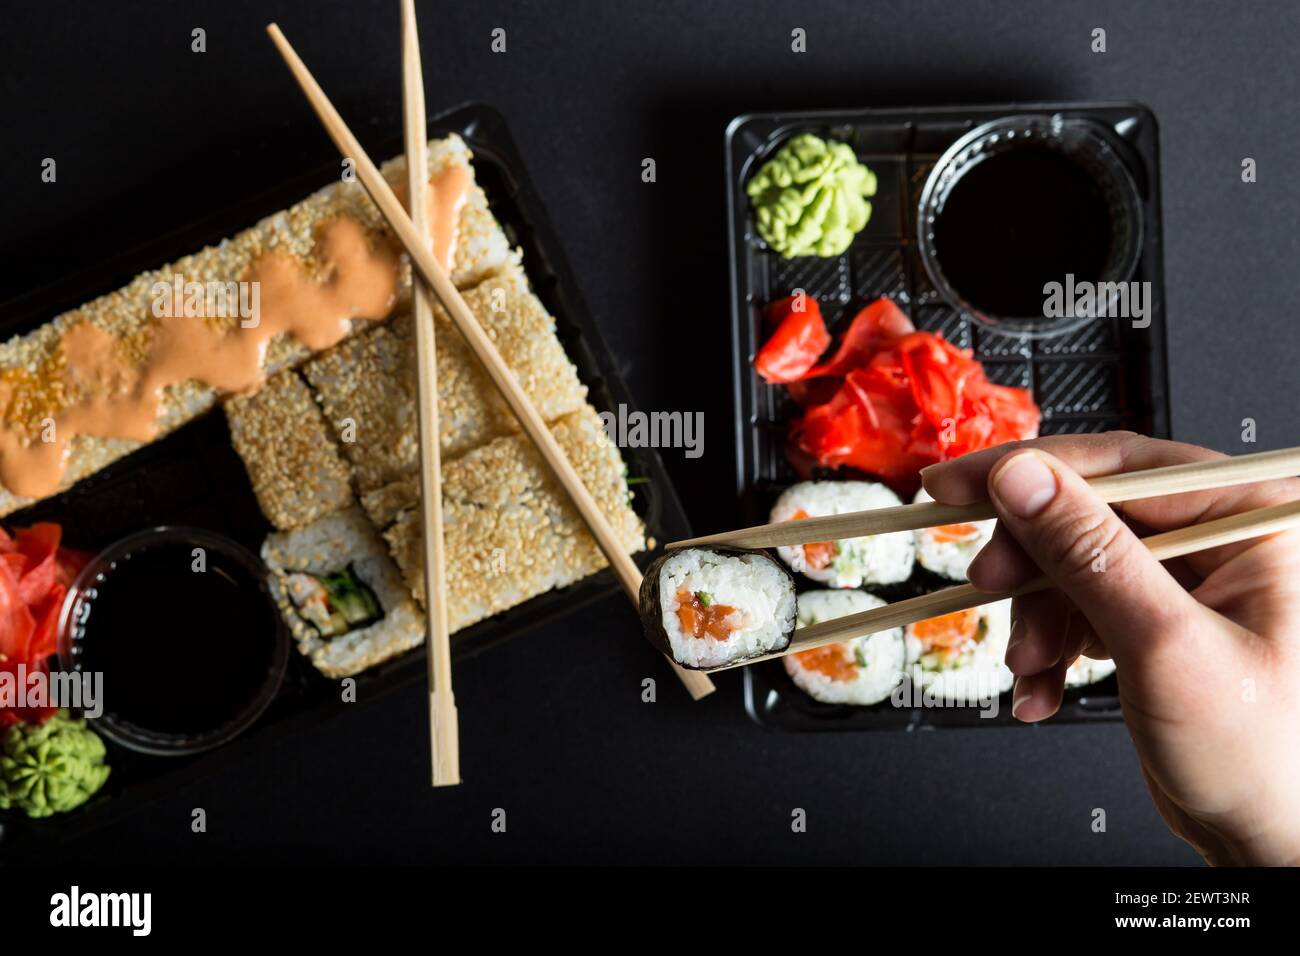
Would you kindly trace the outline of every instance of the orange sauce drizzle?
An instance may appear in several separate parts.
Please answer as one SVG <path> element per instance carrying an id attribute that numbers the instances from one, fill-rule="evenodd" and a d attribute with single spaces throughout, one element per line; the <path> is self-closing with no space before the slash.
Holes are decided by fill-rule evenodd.
<path id="1" fill-rule="evenodd" d="M 386 319 L 397 300 L 399 249 L 391 239 L 373 243 L 364 226 L 351 216 L 338 216 L 321 224 L 313 254 L 321 268 L 311 271 L 299 258 L 282 249 L 270 249 L 251 264 L 240 281 L 259 284 L 258 315 L 224 329 L 203 316 L 176 314 L 155 318 L 143 363 L 132 363 L 112 333 L 83 321 L 65 329 L 47 375 L 10 369 L 0 383 L 0 482 L 15 495 L 40 499 L 56 492 L 62 486 L 70 443 L 77 435 L 148 442 L 157 436 L 159 412 L 165 388 L 194 379 L 222 393 L 249 392 L 263 384 L 266 350 L 274 337 L 286 333 L 314 352 L 330 347 L 346 337 L 352 319 Z M 432 251 L 445 266 L 450 263 L 457 242 L 457 225 L 469 184 L 468 172 L 456 165 L 435 176 L 428 195 Z"/>
<path id="2" fill-rule="evenodd" d="M 445 267 L 449 267 L 458 238 L 457 234 L 461 210 L 468 196 L 468 188 L 470 184 L 468 171 L 460 165 L 450 165 L 433 176 L 426 191 L 426 208 L 429 227 L 429 247 L 435 258 Z M 410 207 L 407 183 L 403 180 L 393 190 L 409 213 Z"/>

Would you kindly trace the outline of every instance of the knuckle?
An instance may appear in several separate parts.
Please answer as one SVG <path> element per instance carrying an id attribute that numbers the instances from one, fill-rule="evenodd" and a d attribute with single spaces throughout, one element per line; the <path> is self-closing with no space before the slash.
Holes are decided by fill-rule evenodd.
<path id="1" fill-rule="evenodd" d="M 1127 470 L 1127 462 L 1151 444 L 1152 439 L 1132 431 L 1122 430 L 1107 434 L 1114 452 L 1120 462 L 1120 470 Z"/>
<path id="2" fill-rule="evenodd" d="M 1104 568 L 1107 574 L 1123 574 L 1129 562 L 1129 538 L 1126 528 L 1114 514 L 1087 511 L 1072 513 L 1062 517 L 1048 529 L 1047 547 L 1048 557 L 1060 574 L 1071 580 L 1093 575 L 1098 567 Z"/>

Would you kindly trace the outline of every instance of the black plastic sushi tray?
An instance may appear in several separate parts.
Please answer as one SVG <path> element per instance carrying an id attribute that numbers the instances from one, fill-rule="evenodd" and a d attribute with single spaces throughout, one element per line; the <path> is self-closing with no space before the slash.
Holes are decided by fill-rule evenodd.
<path id="1" fill-rule="evenodd" d="M 1139 104 L 1050 103 L 923 109 L 756 113 L 736 117 L 725 132 L 728 187 L 738 494 L 746 524 L 764 522 L 778 494 L 800 478 L 785 459 L 786 428 L 797 410 L 782 387 L 766 384 L 753 370 L 753 360 L 764 339 L 762 306 L 801 289 L 818 301 L 832 334 L 844 327 L 861 306 L 880 297 L 891 297 L 917 326 L 973 351 L 994 383 L 1029 388 L 1042 410 L 1042 435 L 1130 429 L 1161 438 L 1169 436 L 1157 124 L 1151 110 Z M 1143 245 L 1134 280 L 1151 283 L 1151 324 L 1141 330 L 1116 317 L 1101 319 L 1058 337 L 1035 339 L 992 332 L 948 304 L 931 283 L 917 250 L 917 210 L 926 179 L 940 156 L 961 136 L 986 122 L 1016 114 L 1088 119 L 1098 123 L 1134 178 L 1143 206 Z M 744 185 L 757 168 L 791 136 L 807 132 L 849 144 L 879 179 L 870 220 L 843 256 L 784 258 L 768 249 L 758 235 Z M 745 668 L 745 700 L 749 714 L 764 727 L 792 731 L 897 729 L 916 730 L 952 726 L 999 726 L 1014 722 L 1006 699 L 995 717 L 982 717 L 977 709 L 953 707 L 838 706 L 818 703 L 794 687 L 779 661 Z M 1114 676 L 1085 689 L 1069 691 L 1056 721 L 1120 720 Z M 919 572 L 915 580 L 880 595 L 891 600 L 943 585 Z"/>
<path id="2" fill-rule="evenodd" d="M 158 525 L 175 524 L 212 529 L 234 539 L 256 554 L 270 529 L 257 504 L 241 460 L 232 447 L 223 413 L 207 415 L 117 462 L 64 493 L 4 519 L 5 527 L 20 527 L 44 519 L 62 524 L 67 545 L 94 552 L 131 532 Z M 580 293 L 539 195 L 534 189 L 503 117 L 490 106 L 468 103 L 428 119 L 430 137 L 457 132 L 473 150 L 475 174 L 513 245 L 523 248 L 525 267 L 534 290 L 557 320 L 557 333 L 598 411 L 635 405 Z M 247 732 L 225 747 L 189 758 L 146 756 L 109 744 L 112 775 L 102 792 L 75 812 L 36 822 L 15 813 L 0 813 L 0 846 L 8 851 L 49 845 L 121 818 L 181 782 L 206 775 L 238 753 L 345 712 L 337 682 L 324 678 L 296 651 L 281 689 L 273 704 Z M 24 334 L 64 311 L 120 287 L 140 273 L 217 242 L 298 201 L 338 178 L 338 163 L 334 161 L 207 220 L 0 307 L 0 335 Z M 549 592 L 452 635 L 453 659 L 462 660 L 542 625 L 573 615 L 589 603 L 621 590 L 608 569 L 564 589 Z M 690 526 L 660 458 L 652 448 L 624 449 L 636 510 L 645 523 L 647 537 L 661 542 L 689 536 Z M 421 648 L 358 675 L 355 708 L 425 677 L 425 658 Z M 371 155 L 387 158 L 404 152 L 401 138 L 372 144 Z"/>

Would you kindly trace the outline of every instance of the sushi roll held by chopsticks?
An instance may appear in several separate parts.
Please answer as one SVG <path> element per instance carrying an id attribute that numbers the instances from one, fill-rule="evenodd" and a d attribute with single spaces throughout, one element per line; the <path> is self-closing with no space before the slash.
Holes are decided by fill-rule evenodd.
<path id="1" fill-rule="evenodd" d="M 640 593 L 640 611 L 647 639 L 683 667 L 694 669 L 720 667 L 786 649 L 795 628 L 796 602 L 793 576 L 765 552 L 728 548 L 682 548 L 659 557 L 646 571 Z"/>

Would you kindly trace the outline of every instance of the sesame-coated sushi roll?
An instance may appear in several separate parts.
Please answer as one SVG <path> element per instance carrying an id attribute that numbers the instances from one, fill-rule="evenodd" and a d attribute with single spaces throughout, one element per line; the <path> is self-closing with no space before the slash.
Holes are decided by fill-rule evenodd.
<path id="1" fill-rule="evenodd" d="M 1112 659 L 1097 659 L 1081 656 L 1068 668 L 1066 675 L 1066 687 L 1082 687 L 1100 682 L 1115 672 L 1115 665 Z"/>
<path id="2" fill-rule="evenodd" d="M 453 632 L 552 589 L 567 586 L 607 566 L 607 560 L 572 503 L 532 442 L 520 436 L 505 436 L 443 464 L 443 511 L 445 552 L 451 557 L 446 570 L 446 603 L 449 625 Z M 645 549 L 643 524 L 631 506 L 623 460 L 594 410 L 588 407 L 552 422 L 548 428 L 612 528 L 621 547 L 631 554 Z M 412 506 L 399 513 L 383 535 L 414 596 L 422 605 L 426 599 L 420 508 Z"/>
<path id="3" fill-rule="evenodd" d="M 923 568 L 950 580 L 963 581 L 967 579 L 967 570 L 971 562 L 991 537 L 996 523 L 996 518 L 984 521 L 947 525 L 917 530 L 915 534 L 917 553 L 917 561 Z M 921 488 L 915 498 L 915 504 L 934 500 Z"/>
<path id="4" fill-rule="evenodd" d="M 787 672 L 798 687 L 819 702 L 836 704 L 870 705 L 885 700 L 904 678 L 906 667 L 906 645 L 902 628 L 894 628 L 854 639 L 788 655 L 782 659 Z M 861 590 L 820 590 L 801 593 L 797 601 L 797 627 L 803 627 L 869 610 L 885 603 L 875 596 Z"/>
<path id="5" fill-rule="evenodd" d="M 786 649 L 795 628 L 796 602 L 793 576 L 765 552 L 726 548 L 685 548 L 667 553 L 651 564 L 643 579 L 640 595 L 641 618 L 648 639 L 681 666 L 696 669 L 720 667 Z"/>
<path id="6" fill-rule="evenodd" d="M 915 556 L 915 543 L 912 531 L 907 531 L 777 548 L 778 555 L 791 569 L 831 588 L 856 588 L 865 585 L 884 585 L 906 581 L 912 573 Z M 896 506 L 902 504 L 897 496 L 883 484 L 857 481 L 809 481 L 793 485 L 782 494 L 772 509 L 770 521 L 780 522 Z"/>
<path id="7" fill-rule="evenodd" d="M 359 491 L 363 496 L 419 474 L 417 385 L 413 355 L 416 331 L 409 311 L 343 343 L 307 363 L 304 370 L 351 463 Z M 555 332 L 555 321 L 529 287 L 522 269 L 513 262 L 499 274 L 464 292 L 465 302 L 489 336 L 543 418 L 549 422 L 583 408 L 586 390 Z M 453 459 L 519 428 L 511 412 L 449 318 L 436 304 L 434 310 L 437 326 L 436 371 L 439 399 L 439 445 L 444 460 Z"/>
<path id="8" fill-rule="evenodd" d="M 242 459 L 261 510 L 276 528 L 286 530 L 306 525 L 353 503 L 349 470 L 340 453 L 330 429 L 306 384 L 293 369 L 288 369 L 273 375 L 256 394 L 231 397 L 224 405 L 233 446 Z"/>
<path id="9" fill-rule="evenodd" d="M 1015 678 L 1004 661 L 1010 630 L 1010 599 L 921 621 L 906 628 L 909 661 L 914 682 L 945 699 L 973 702 L 1010 691 Z"/>

